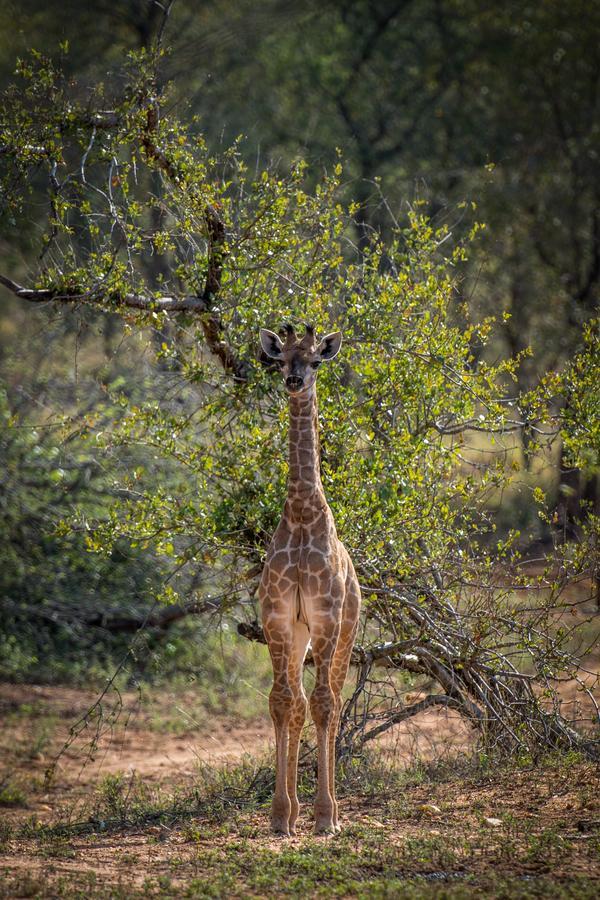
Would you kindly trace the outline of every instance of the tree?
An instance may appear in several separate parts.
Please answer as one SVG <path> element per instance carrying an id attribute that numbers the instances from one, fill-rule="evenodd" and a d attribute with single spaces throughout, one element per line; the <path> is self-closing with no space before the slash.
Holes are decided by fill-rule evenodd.
<path id="1" fill-rule="evenodd" d="M 172 599 L 187 604 L 186 587 L 201 580 L 205 609 L 243 610 L 246 635 L 256 637 L 254 594 L 266 544 L 277 519 L 286 477 L 285 412 L 267 366 L 256 357 L 257 328 L 309 318 L 318 330 L 341 328 L 347 340 L 343 367 L 324 373 L 320 381 L 323 480 L 343 539 L 355 561 L 367 603 L 357 688 L 345 713 L 342 741 L 366 740 L 432 704 L 458 708 L 491 744 L 523 749 L 583 743 L 560 713 L 557 680 L 579 676 L 563 591 L 569 579 L 589 576 L 594 535 L 562 553 L 559 578 L 550 565 L 534 579 L 519 570 L 512 537 L 496 540 L 487 502 L 493 493 L 507 488 L 515 474 L 510 457 L 510 437 L 524 428 L 541 444 L 550 429 L 543 391 L 518 398 L 514 390 L 519 358 L 487 363 L 481 352 L 493 334 L 493 320 L 473 321 L 456 284 L 469 250 L 444 227 L 436 227 L 416 204 L 402 223 L 391 221 L 388 241 L 369 230 L 357 248 L 353 239 L 357 204 L 343 205 L 340 162 L 312 189 L 307 188 L 304 163 L 296 163 L 285 176 L 270 168 L 249 176 L 235 145 L 220 157 L 211 156 L 201 135 L 168 112 L 168 90 L 160 90 L 151 53 L 132 54 L 120 97 L 80 96 L 49 60 L 37 55 L 21 67 L 25 92 L 10 91 L 11 110 L 4 120 L 5 197 L 11 214 L 27 215 L 27 188 L 36 172 L 46 169 L 49 213 L 39 271 L 25 288 L 6 274 L 0 280 L 15 296 L 32 303 L 83 304 L 123 314 L 134 327 L 162 327 L 177 316 L 177 340 L 160 348 L 188 388 L 167 403 L 133 402 L 115 391 L 123 412 L 97 440 L 114 451 L 138 445 L 170 462 L 178 474 L 173 492 L 142 469 L 135 470 L 136 501 L 121 497 L 106 517 L 86 526 L 89 549 L 108 554 L 122 540 L 171 561 L 178 576 L 170 585 Z M 377 661 L 397 675 L 390 685 L 400 690 L 412 676 L 431 684 L 427 696 L 409 705 L 388 700 L 383 710 L 373 708 L 365 685 Z M 158 289 L 147 282 L 146 257 L 159 252 L 165 262 Z M 144 171 L 156 174 L 161 193 L 150 193 Z M 537 599 L 525 604 L 515 590 Z M 132 488 L 132 472 L 122 487 Z"/>

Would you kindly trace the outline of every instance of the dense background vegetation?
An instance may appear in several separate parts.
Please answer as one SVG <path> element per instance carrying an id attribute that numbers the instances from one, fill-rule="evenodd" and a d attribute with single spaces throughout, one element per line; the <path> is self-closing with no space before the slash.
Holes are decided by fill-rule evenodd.
<path id="1" fill-rule="evenodd" d="M 582 648 L 561 621 L 565 581 L 594 575 L 594 511 L 598 511 L 598 386 L 596 310 L 600 277 L 599 149 L 600 9 L 598 4 L 548 2 L 532 6 L 420 0 L 389 2 L 152 3 L 134 0 L 119 4 L 37 3 L 3 3 L 0 73 L 5 90 L 0 151 L 3 168 L 2 275 L 42 294 L 3 297 L 0 330 L 2 393 L 2 672 L 14 678 L 71 678 L 118 661 L 136 633 L 135 668 L 154 673 L 192 667 L 188 647 L 205 645 L 189 614 L 225 615 L 236 605 L 252 631 L 254 581 L 285 490 L 285 411 L 271 372 L 256 363 L 257 327 L 310 318 L 321 330 L 338 323 L 348 337 L 342 365 L 321 376 L 324 475 L 342 535 L 355 556 L 372 613 L 363 641 L 395 640 L 397 665 L 431 677 L 442 641 L 451 676 L 434 669 L 446 703 L 504 702 L 506 656 L 519 667 L 524 658 L 547 686 L 581 659 Z M 498 581 L 539 543 L 560 546 L 560 567 L 535 573 L 540 603 L 522 615 L 513 587 L 524 583 L 522 570 L 501 590 Z M 167 316 L 153 297 L 180 302 L 181 315 Z M 456 628 L 443 630 L 458 609 L 464 617 Z M 432 624 L 422 610 L 427 603 L 437 610 Z M 416 669 L 404 652 L 420 652 Z"/>

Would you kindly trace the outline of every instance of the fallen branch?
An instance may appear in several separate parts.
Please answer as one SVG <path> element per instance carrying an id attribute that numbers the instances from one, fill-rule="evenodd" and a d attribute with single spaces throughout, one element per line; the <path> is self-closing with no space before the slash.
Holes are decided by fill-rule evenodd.
<path id="1" fill-rule="evenodd" d="M 494 746 L 527 746 L 519 731 L 524 720 L 538 739 L 547 746 L 575 748 L 594 758 L 599 757 L 597 744 L 577 733 L 558 712 L 550 713 L 543 709 L 534 690 L 534 679 L 525 676 L 517 670 L 496 671 L 480 656 L 474 655 L 469 659 L 454 653 L 436 632 L 436 625 L 420 607 L 412 611 L 420 636 L 413 639 L 377 644 L 367 648 L 355 644 L 350 663 L 357 668 L 356 689 L 344 706 L 337 744 L 337 757 L 351 755 L 355 743 L 361 745 L 398 724 L 431 707 L 442 705 L 456 710 Z M 428 676 L 430 683 L 438 685 L 443 690 L 409 706 L 401 706 L 375 714 L 369 711 L 369 694 L 367 687 L 372 669 L 379 667 L 408 671 L 417 675 Z M 266 643 L 262 629 L 258 622 L 237 624 L 238 633 L 250 640 Z M 315 665 L 310 649 L 305 659 L 305 665 Z M 367 730 L 367 725 L 377 718 L 380 723 Z M 460 626 L 460 616 L 454 620 Z M 430 635 L 431 631 L 436 635 L 435 641 Z M 410 607 L 408 595 L 405 606 Z"/>

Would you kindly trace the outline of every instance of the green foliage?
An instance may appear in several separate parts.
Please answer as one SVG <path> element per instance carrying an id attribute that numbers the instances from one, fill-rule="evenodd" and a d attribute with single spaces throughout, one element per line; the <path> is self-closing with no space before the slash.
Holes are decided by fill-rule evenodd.
<path id="1" fill-rule="evenodd" d="M 192 293 L 200 291 L 215 250 L 202 223 L 207 206 L 217 207 L 227 232 L 220 253 L 219 292 L 209 307 L 247 371 L 246 383 L 238 387 L 199 350 L 205 339 L 204 322 L 189 320 L 179 346 L 162 350 L 179 358 L 182 375 L 194 385 L 203 402 L 193 417 L 151 403 L 131 405 L 124 396 L 114 398 L 124 408 L 117 427 L 99 438 L 109 446 L 142 444 L 181 466 L 194 484 L 193 498 L 154 487 L 131 503 L 120 504 L 105 524 L 88 537 L 89 548 L 111 552 L 115 536 L 187 564 L 237 572 L 231 560 L 260 557 L 280 509 L 285 478 L 284 405 L 272 385 L 272 375 L 252 364 L 259 325 L 310 319 L 318 329 L 340 326 L 346 337 L 343 379 L 334 367 L 320 378 L 321 425 L 324 451 L 324 479 L 342 533 L 365 573 L 375 572 L 374 584 L 382 587 L 381 570 L 394 579 L 415 575 L 420 543 L 426 538 L 436 560 L 468 537 L 489 486 L 508 476 L 493 463 L 481 477 L 459 467 L 465 435 L 483 430 L 509 431 L 514 410 L 503 395 L 502 384 L 515 378 L 516 360 L 490 365 L 480 359 L 494 322 L 472 323 L 459 295 L 456 274 L 466 257 L 466 246 L 452 242 L 446 228 L 434 228 L 417 205 L 403 226 L 391 225 L 392 240 L 384 245 L 375 234 L 357 255 L 349 240 L 354 209 L 346 210 L 340 198 L 341 165 L 312 192 L 305 187 L 304 166 L 297 164 L 288 177 L 266 170 L 250 178 L 235 151 L 220 164 L 207 154 L 201 141 L 172 116 L 162 118 L 158 135 L 161 159 L 147 148 L 147 110 L 139 107 L 139 94 L 151 91 L 143 53 L 122 106 L 113 113 L 117 123 L 85 156 L 86 174 L 50 223 L 48 238 L 59 265 L 44 264 L 39 285 L 54 292 L 75 291 L 110 307 L 145 291 L 143 259 L 150 246 L 165 254 L 177 252 L 190 261 L 172 268 L 170 277 Z M 83 110 L 69 97 L 57 95 L 53 110 L 63 123 L 60 146 L 52 143 L 52 153 L 64 166 L 71 153 L 89 146 Z M 170 212 L 158 230 L 147 230 L 154 197 L 136 198 L 135 186 L 142 161 L 166 174 L 161 202 Z M 74 208 L 78 210 L 83 230 L 92 228 L 82 266 L 73 257 Z M 58 78 L 49 63 L 24 73 L 36 86 Z M 110 198 L 91 181 L 107 173 L 112 185 Z M 48 125 L 42 121 L 37 141 L 48 155 Z M 15 133 L 12 155 L 27 163 Z M 114 227 L 121 229 L 121 249 L 113 248 Z"/>
<path id="2" fill-rule="evenodd" d="M 22 807 L 27 805 L 27 800 L 26 795 L 21 785 L 15 783 L 12 778 L 4 776 L 0 782 L 0 807 Z"/>
<path id="3" fill-rule="evenodd" d="M 565 372 L 564 383 L 565 407 L 563 429 L 563 438 L 568 460 L 572 465 L 597 472 L 600 465 L 600 341 L 598 320 L 593 320 L 585 326 L 583 338 L 583 347 L 573 360 Z"/>

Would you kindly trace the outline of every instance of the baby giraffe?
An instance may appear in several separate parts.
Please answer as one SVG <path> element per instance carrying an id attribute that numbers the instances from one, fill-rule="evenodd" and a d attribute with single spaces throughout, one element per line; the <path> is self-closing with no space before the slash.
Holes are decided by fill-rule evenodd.
<path id="1" fill-rule="evenodd" d="M 271 819 L 274 832 L 284 835 L 294 834 L 298 815 L 297 778 L 299 742 L 307 711 L 307 701 L 302 682 L 303 663 L 310 639 L 317 678 L 310 700 L 311 713 L 316 727 L 318 747 L 318 779 L 315 803 L 315 832 L 323 833 L 340 831 L 335 794 L 335 744 L 341 707 L 341 691 L 346 677 L 358 624 L 360 604 L 360 588 L 350 556 L 338 538 L 333 517 L 326 500 L 320 476 L 316 375 L 321 362 L 335 358 L 341 346 L 341 332 L 326 335 L 317 345 L 313 328 L 306 325 L 306 332 L 300 340 L 288 324 L 284 343 L 275 333 L 262 328 L 260 338 L 264 353 L 280 365 L 289 399 L 289 473 L 287 497 L 281 518 L 269 548 L 259 590 L 263 628 L 272 660 L 274 683 L 268 700 L 276 736 L 276 780 Z"/>

